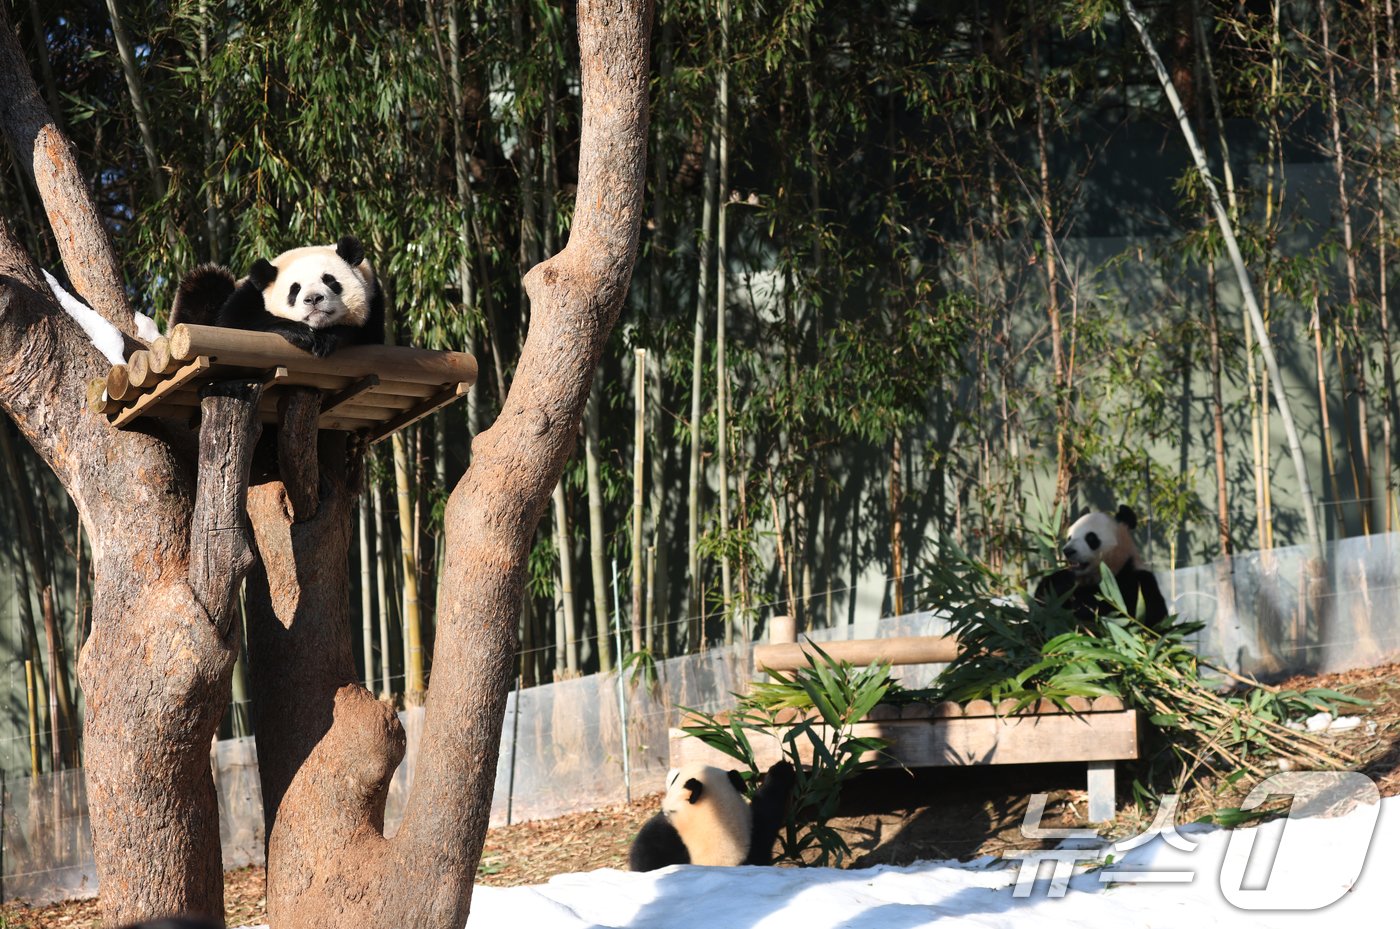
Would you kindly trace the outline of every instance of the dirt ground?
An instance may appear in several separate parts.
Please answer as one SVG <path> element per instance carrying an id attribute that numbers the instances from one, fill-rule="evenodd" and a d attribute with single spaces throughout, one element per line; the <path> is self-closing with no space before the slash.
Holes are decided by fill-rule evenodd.
<path id="1" fill-rule="evenodd" d="M 850 867 L 908 863 L 926 859 L 964 859 L 1036 845 L 1019 833 L 1030 794 L 1049 793 L 1044 826 L 1080 825 L 1086 811 L 1082 764 L 870 772 L 852 785 L 836 822 L 853 851 Z M 627 849 L 638 828 L 659 806 L 656 794 L 633 802 L 547 820 L 500 827 L 489 831 L 478 875 L 479 885 L 502 886 L 542 883 L 556 874 L 626 866 Z M 1327 687 L 1372 701 L 1374 705 L 1356 710 L 1368 724 L 1339 735 L 1335 741 L 1363 760 L 1360 769 L 1376 780 L 1384 796 L 1400 795 L 1400 664 L 1378 668 L 1285 681 L 1282 687 Z M 82 900 L 35 908 L 7 903 L 0 912 L 0 929 L 96 929 L 100 924 L 98 900 Z M 245 868 L 226 874 L 227 923 L 231 927 L 265 922 L 262 868 Z M 1145 827 L 1150 818 L 1128 802 L 1123 792 L 1131 781 L 1130 773 L 1120 770 L 1120 815 L 1108 831 L 1114 835 L 1131 835 Z M 1200 795 L 1179 817 L 1191 821 L 1217 807 L 1238 805 L 1241 792 L 1222 790 L 1214 796 Z"/>

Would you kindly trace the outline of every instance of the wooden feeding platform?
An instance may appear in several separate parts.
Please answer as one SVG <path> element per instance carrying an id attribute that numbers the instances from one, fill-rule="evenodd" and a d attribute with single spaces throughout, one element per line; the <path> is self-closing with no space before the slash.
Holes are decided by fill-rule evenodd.
<path id="1" fill-rule="evenodd" d="M 889 747 L 882 753 L 871 753 L 868 758 L 881 766 L 930 767 L 1081 762 L 1086 765 L 1090 822 L 1111 821 L 1115 811 L 1115 762 L 1138 758 L 1139 712 L 1126 708 L 1120 698 L 1107 696 L 1094 698 L 1068 698 L 1066 710 L 1043 698 L 1018 710 L 1014 699 L 994 705 L 988 701 L 880 704 L 852 726 L 851 736 L 882 738 Z M 822 643 L 821 648 L 834 659 L 863 665 L 879 659 L 894 664 L 916 664 L 952 661 L 959 649 L 955 636 L 913 636 L 907 637 Z M 784 740 L 793 726 L 809 722 L 827 747 L 834 747 L 835 735 L 813 710 L 781 713 L 778 725 L 768 730 L 748 733 L 756 764 L 763 770 L 782 759 Z M 736 760 L 675 727 L 669 731 L 670 764 L 675 768 L 690 761 L 731 768 Z M 757 670 L 788 670 L 807 664 L 812 650 L 782 642 L 754 647 L 754 663 Z M 815 750 L 809 738 L 795 740 L 801 760 L 810 765 Z"/>
<path id="2" fill-rule="evenodd" d="M 119 428 L 128 428 L 141 417 L 192 419 L 199 412 L 201 388 L 212 382 L 226 380 L 260 380 L 266 385 L 258 409 L 263 423 L 278 423 L 280 398 L 289 388 L 315 389 L 321 396 L 318 429 L 356 433 L 372 445 L 464 396 L 477 378 L 477 362 L 470 354 L 399 346 L 363 345 L 344 347 L 324 358 L 316 358 L 273 333 L 181 324 L 146 350 L 135 351 L 126 364 L 113 366 L 105 379 L 94 380 L 88 387 L 88 406 Z"/>

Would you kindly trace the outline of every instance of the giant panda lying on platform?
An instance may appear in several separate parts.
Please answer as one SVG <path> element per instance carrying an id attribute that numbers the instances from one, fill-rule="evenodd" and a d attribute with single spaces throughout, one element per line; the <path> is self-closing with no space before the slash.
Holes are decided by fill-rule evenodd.
<path id="1" fill-rule="evenodd" d="M 346 235 L 334 246 L 312 246 L 289 250 L 269 261 L 259 258 L 245 278 L 238 282 L 227 268 L 214 264 L 199 265 L 183 278 L 172 306 L 168 328 L 184 323 L 273 332 L 320 358 L 347 344 L 383 344 L 385 305 L 382 288 L 358 240 Z"/>
<path id="2" fill-rule="evenodd" d="M 661 811 L 646 822 L 636 836 L 629 852 L 629 868 L 633 871 L 650 871 L 676 864 L 731 866 L 772 864 L 772 847 L 784 820 L 787 803 L 795 781 L 793 767 L 785 761 L 771 767 L 750 803 L 743 795 L 743 781 L 738 772 L 692 763 L 670 772 Z"/>
<path id="3" fill-rule="evenodd" d="M 1138 616 L 1140 599 L 1142 606 L 1142 621 L 1150 628 L 1159 628 L 1168 619 L 1168 608 L 1153 573 L 1142 566 L 1142 560 L 1131 534 L 1138 521 L 1132 509 L 1124 504 L 1113 517 L 1098 511 L 1089 511 L 1069 527 L 1061 552 L 1069 565 L 1041 579 L 1033 596 L 1042 605 L 1059 602 L 1072 611 L 1080 622 L 1091 622 L 1100 616 L 1113 615 L 1118 611 L 1100 594 L 1101 564 L 1105 564 L 1114 575 L 1128 612 Z"/>

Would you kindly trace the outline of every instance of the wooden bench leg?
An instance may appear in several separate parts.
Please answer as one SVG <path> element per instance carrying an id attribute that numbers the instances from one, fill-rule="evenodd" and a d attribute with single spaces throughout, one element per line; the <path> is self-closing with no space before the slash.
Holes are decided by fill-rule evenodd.
<path id="1" fill-rule="evenodd" d="M 1116 810 L 1115 761 L 1092 761 L 1087 764 L 1088 817 L 1091 822 L 1106 822 L 1113 820 Z"/>

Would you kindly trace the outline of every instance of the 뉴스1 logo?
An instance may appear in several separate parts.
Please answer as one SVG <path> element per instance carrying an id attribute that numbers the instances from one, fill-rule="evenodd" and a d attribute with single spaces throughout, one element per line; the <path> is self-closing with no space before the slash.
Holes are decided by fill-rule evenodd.
<path id="1" fill-rule="evenodd" d="M 1322 908 L 1341 898 L 1359 879 L 1379 815 L 1379 791 L 1372 780 L 1359 772 L 1279 772 L 1256 785 L 1242 805 L 1242 811 L 1254 810 L 1274 796 L 1292 797 L 1286 817 L 1262 827 L 1231 830 L 1218 877 L 1219 887 L 1227 902 L 1239 909 L 1308 911 Z M 1177 852 L 1191 853 L 1200 843 L 1177 832 L 1176 824 L 1177 794 L 1166 795 L 1147 831 L 1107 846 L 1007 852 L 1003 857 L 1020 861 L 1012 896 L 1024 899 L 1032 893 L 1043 863 L 1053 862 L 1046 897 L 1063 897 L 1076 865 L 1111 862 L 1159 837 Z M 1191 883 L 1197 875 L 1194 869 L 1126 867 L 1109 865 L 1097 872 L 1100 885 L 1132 883 Z M 1026 838 L 1097 840 L 1095 829 L 1040 827 L 1047 795 L 1032 795 L 1021 829 Z M 1328 813 L 1349 815 L 1328 821 L 1329 845 L 1322 855 L 1307 837 L 1299 838 L 1299 822 Z M 1271 880 L 1277 874 L 1307 873 L 1309 880 Z"/>

